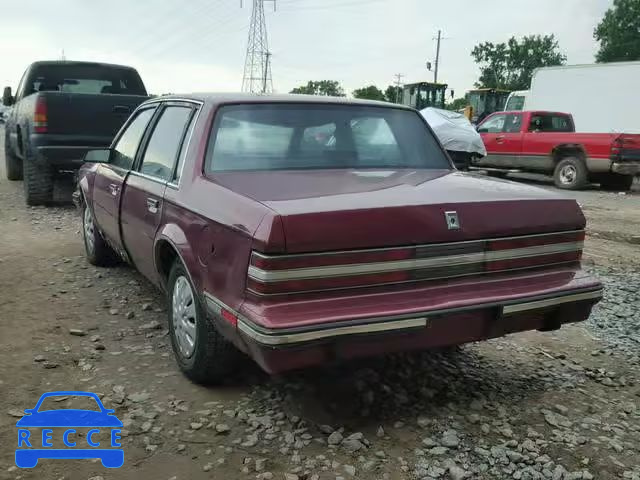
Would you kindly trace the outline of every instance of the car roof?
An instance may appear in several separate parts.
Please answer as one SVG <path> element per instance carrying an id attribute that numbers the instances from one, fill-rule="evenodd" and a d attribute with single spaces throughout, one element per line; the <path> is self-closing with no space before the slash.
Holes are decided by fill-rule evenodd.
<path id="1" fill-rule="evenodd" d="M 47 60 L 43 61 L 37 61 L 32 63 L 30 67 L 49 66 L 67 65 L 70 66 L 92 66 L 99 67 L 118 68 L 122 69 L 135 70 L 133 67 L 125 65 L 107 63 L 99 62 L 79 61 L 59 60 Z"/>
<path id="2" fill-rule="evenodd" d="M 230 92 L 204 92 L 202 93 L 178 94 L 173 94 L 156 97 L 148 101 L 193 100 L 210 104 L 244 104 L 267 103 L 293 103 L 336 104 L 368 106 L 414 110 L 407 106 L 380 101 L 328 96 L 293 94 L 258 94 Z"/>

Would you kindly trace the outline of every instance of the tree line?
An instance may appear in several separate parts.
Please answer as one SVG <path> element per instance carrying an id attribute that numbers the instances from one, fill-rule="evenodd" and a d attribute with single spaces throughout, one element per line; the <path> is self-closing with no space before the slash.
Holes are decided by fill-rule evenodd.
<path id="1" fill-rule="evenodd" d="M 471 56 L 481 72 L 475 84 L 476 88 L 496 88 L 514 91 L 529 89 L 533 72 L 538 68 L 566 64 L 567 57 L 562 51 L 554 34 L 549 35 L 529 35 L 521 38 L 511 37 L 507 41 L 498 43 L 488 42 L 479 43 L 471 50 Z M 614 0 L 612 7 L 607 10 L 602 20 L 595 28 L 593 35 L 599 46 L 595 59 L 598 63 L 640 60 L 640 0 Z M 345 92 L 339 82 L 334 80 L 310 81 L 306 84 L 293 89 L 290 93 L 337 96 L 345 96 Z M 373 84 L 352 91 L 352 95 L 357 98 L 394 102 L 400 101 L 401 88 L 390 84 L 384 91 Z M 457 98 L 447 104 L 447 108 L 458 110 L 466 105 L 465 98 Z"/>

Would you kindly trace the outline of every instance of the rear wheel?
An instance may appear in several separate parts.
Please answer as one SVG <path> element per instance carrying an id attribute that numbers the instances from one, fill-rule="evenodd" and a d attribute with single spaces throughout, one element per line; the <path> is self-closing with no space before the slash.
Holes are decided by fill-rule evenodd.
<path id="1" fill-rule="evenodd" d="M 83 237 L 85 248 L 86 256 L 89 262 L 93 265 L 105 267 L 113 265 L 117 263 L 118 257 L 104 239 L 96 226 L 91 208 L 85 203 L 83 209 Z"/>
<path id="2" fill-rule="evenodd" d="M 14 181 L 18 180 L 22 180 L 23 176 L 23 171 L 22 160 L 15 155 L 12 150 L 10 146 L 9 139 L 9 133 L 7 128 L 5 126 L 5 138 L 4 149 L 6 169 L 6 175 L 8 180 Z"/>
<path id="3" fill-rule="evenodd" d="M 29 142 L 25 142 L 23 166 L 24 187 L 26 203 L 31 206 L 50 204 L 53 198 L 53 189 L 54 183 L 53 174 L 53 170 L 49 164 L 42 162 L 36 162 L 33 156 Z"/>
<path id="4" fill-rule="evenodd" d="M 588 184 L 588 171 L 582 159 L 575 157 L 567 157 L 560 160 L 557 164 L 554 171 L 554 182 L 557 187 L 563 189 L 575 190 L 583 188 Z"/>
<path id="5" fill-rule="evenodd" d="M 623 175 L 615 173 L 608 173 L 602 175 L 600 179 L 600 185 L 603 190 L 612 191 L 628 191 L 631 189 L 633 182 L 633 176 L 627 175 Z"/>
<path id="6" fill-rule="evenodd" d="M 239 353 L 234 346 L 219 333 L 212 322 L 207 317 L 194 287 L 184 266 L 180 261 L 176 260 L 170 272 L 168 282 L 169 324 L 169 331 L 173 350 L 179 367 L 188 378 L 197 383 L 204 384 L 218 383 L 229 377 L 236 363 Z"/>

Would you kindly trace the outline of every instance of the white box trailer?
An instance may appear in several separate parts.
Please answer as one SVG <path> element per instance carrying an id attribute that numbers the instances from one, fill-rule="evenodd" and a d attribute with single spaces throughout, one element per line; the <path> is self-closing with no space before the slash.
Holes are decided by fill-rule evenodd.
<path id="1" fill-rule="evenodd" d="M 640 133 L 640 61 L 538 68 L 533 74 L 530 90 L 525 99 L 524 110 L 541 110 L 571 113 L 574 119 L 576 131 L 586 133 Z"/>

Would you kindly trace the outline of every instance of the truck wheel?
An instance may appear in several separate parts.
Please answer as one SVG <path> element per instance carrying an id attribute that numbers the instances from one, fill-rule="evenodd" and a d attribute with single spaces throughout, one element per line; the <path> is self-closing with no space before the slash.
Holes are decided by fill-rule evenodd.
<path id="1" fill-rule="evenodd" d="M 628 191 L 631 189 L 633 182 L 633 176 L 627 175 L 623 175 L 615 173 L 609 173 L 601 175 L 603 176 L 600 179 L 600 184 L 602 189 L 608 191 Z"/>
<path id="2" fill-rule="evenodd" d="M 212 321 L 208 319 L 202 306 L 197 292 L 190 279 L 185 267 L 180 260 L 176 260 L 170 272 L 167 286 L 169 310 L 169 332 L 174 353 L 179 367 L 186 376 L 193 381 L 200 384 L 212 384 L 219 383 L 230 375 L 236 365 L 235 361 L 239 353 L 234 346 L 223 337 L 217 330 Z"/>
<path id="3" fill-rule="evenodd" d="M 104 267 L 112 266 L 117 263 L 118 258 L 114 251 L 106 242 L 99 231 L 95 223 L 93 214 L 90 207 L 85 203 L 83 209 L 83 237 L 87 259 L 92 265 Z"/>
<path id="4" fill-rule="evenodd" d="M 575 190 L 583 188 L 588 184 L 588 172 L 584 163 L 580 158 L 574 157 L 567 157 L 560 160 L 556 166 L 553 175 L 555 185 L 559 188 L 564 189 Z"/>
<path id="5" fill-rule="evenodd" d="M 18 180 L 22 180 L 23 176 L 23 171 L 22 160 L 15 155 L 10 147 L 9 140 L 9 133 L 5 126 L 5 139 L 4 148 L 6 171 L 6 175 L 8 180 L 14 181 Z"/>
<path id="6" fill-rule="evenodd" d="M 53 196 L 53 170 L 49 164 L 36 162 L 31 152 L 31 148 L 27 140 L 24 149 L 23 171 L 25 198 L 27 205 L 33 206 L 38 205 L 46 205 L 52 202 Z"/>

